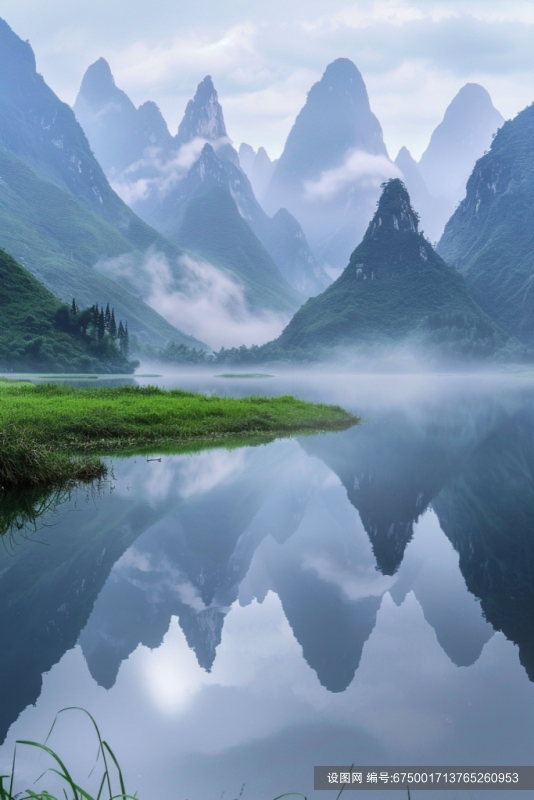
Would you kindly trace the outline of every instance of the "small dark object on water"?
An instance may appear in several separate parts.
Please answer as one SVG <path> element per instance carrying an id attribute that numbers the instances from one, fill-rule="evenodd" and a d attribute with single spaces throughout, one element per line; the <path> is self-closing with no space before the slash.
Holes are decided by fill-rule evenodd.
<path id="1" fill-rule="evenodd" d="M 156 462 L 161 462 L 162 460 L 162 458 L 160 457 L 158 458 L 147 458 L 147 462 L 158 461 Z"/>

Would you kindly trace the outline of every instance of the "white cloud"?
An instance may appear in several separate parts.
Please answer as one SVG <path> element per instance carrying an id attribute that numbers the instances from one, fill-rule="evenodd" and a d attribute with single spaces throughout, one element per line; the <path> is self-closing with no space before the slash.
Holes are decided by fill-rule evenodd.
<path id="1" fill-rule="evenodd" d="M 192 456 L 180 462 L 179 471 L 179 495 L 185 499 L 207 492 L 232 480 L 244 470 L 246 450 L 242 449 L 229 451 L 225 450 L 206 451 Z"/>
<path id="2" fill-rule="evenodd" d="M 349 153 L 341 166 L 322 172 L 318 179 L 305 182 L 305 198 L 309 200 L 330 200 L 346 189 L 352 184 L 356 184 L 361 187 L 378 187 L 382 181 L 392 177 L 402 177 L 400 170 L 384 156 L 371 154 L 356 150 Z"/>
<path id="3" fill-rule="evenodd" d="M 350 601 L 357 601 L 369 597 L 381 597 L 395 582 L 397 577 L 381 575 L 374 566 L 360 565 L 353 566 L 349 569 L 336 563 L 330 556 L 323 555 L 307 555 L 302 562 L 303 569 L 313 572 L 324 581 L 336 585 Z"/>
<path id="4" fill-rule="evenodd" d="M 279 335 L 289 320 L 288 316 L 268 311 L 251 310 L 246 300 L 244 289 L 230 273 L 224 272 L 206 261 L 185 256 L 179 260 L 184 274 L 180 290 L 175 291 L 169 290 L 172 280 L 168 264 L 161 258 L 156 259 L 150 271 L 153 277 L 152 291 L 146 301 L 172 324 L 207 343 L 215 349 L 243 345 L 262 344 L 275 338 Z"/>
<path id="5" fill-rule="evenodd" d="M 142 159 L 129 166 L 126 170 L 111 176 L 110 183 L 119 196 L 129 205 L 145 200 L 156 194 L 161 198 L 166 196 L 187 174 L 199 157 L 204 146 L 209 141 L 199 136 L 182 145 L 171 156 L 157 148 L 147 148 Z M 226 144 L 231 144 L 229 137 L 222 137 L 209 143 L 215 151 Z"/>
<path id="6" fill-rule="evenodd" d="M 176 277 L 165 255 L 157 252 L 148 252 L 142 263 L 129 255 L 100 260 L 94 268 L 112 278 L 127 283 L 135 289 L 147 303 L 178 329 L 205 342 L 214 349 L 253 344 L 260 345 L 277 337 L 289 321 L 289 316 L 262 309 L 251 309 L 247 301 L 244 288 L 236 277 L 204 260 L 185 255 L 180 258 Z"/>

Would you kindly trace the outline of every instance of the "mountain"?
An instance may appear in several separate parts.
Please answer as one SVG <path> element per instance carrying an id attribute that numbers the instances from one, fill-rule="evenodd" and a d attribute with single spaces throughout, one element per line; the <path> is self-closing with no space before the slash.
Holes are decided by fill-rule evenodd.
<path id="1" fill-rule="evenodd" d="M 310 286 L 310 295 L 322 291 L 330 281 L 317 262 L 298 223 L 294 221 L 289 241 L 286 227 L 280 234 L 278 225 L 269 218 L 256 199 L 251 183 L 240 165 L 239 158 L 228 137 L 222 109 L 211 77 L 207 76 L 198 86 L 193 99 L 189 101 L 175 138 L 162 133 L 143 138 L 138 135 L 139 121 L 133 121 L 135 108 L 124 93 L 117 89 L 107 63 L 102 58 L 87 70 L 74 106 L 98 158 L 107 164 L 107 173 L 120 194 L 144 220 L 175 242 L 179 242 L 179 236 L 185 210 L 190 200 L 219 185 L 232 195 L 242 216 L 267 250 L 285 279 L 300 293 L 302 286 Z M 117 106 L 124 110 L 114 110 L 113 97 L 118 97 Z M 124 168 L 125 152 L 132 161 Z M 99 88 L 98 92 L 89 91 L 96 82 Z"/>
<path id="2" fill-rule="evenodd" d="M 391 179 L 385 184 L 374 216 L 361 243 L 355 250 L 345 271 L 323 294 L 309 300 L 297 313 L 277 340 L 263 348 L 263 352 L 274 355 L 301 351 L 318 354 L 337 346 L 343 347 L 367 344 L 388 344 L 403 341 L 446 355 L 475 357 L 493 355 L 508 339 L 470 298 L 463 278 L 439 256 L 418 229 L 418 218 L 411 206 L 407 190 L 399 179 Z"/>
<path id="3" fill-rule="evenodd" d="M 94 267 L 99 262 L 133 254 L 142 262 L 143 253 L 156 247 L 177 260 L 182 252 L 139 219 L 112 190 L 101 168 L 92 153 L 86 138 L 71 109 L 59 100 L 37 72 L 34 54 L 29 44 L 21 40 L 4 21 L 0 20 L 0 197 L 0 245 L 5 247 L 55 294 L 69 301 L 74 295 L 82 306 L 110 301 L 118 315 L 129 320 L 131 331 L 156 344 L 163 344 L 171 339 L 193 344 L 195 340 L 180 333 L 140 300 L 133 285 L 123 276 L 121 286 L 102 276 Z"/>
<path id="4" fill-rule="evenodd" d="M 261 204 L 274 171 L 277 161 L 271 161 L 265 149 L 261 146 L 256 153 L 251 146 L 245 143 L 241 143 L 239 150 L 239 162 L 242 169 L 249 179 L 253 188 L 255 195 Z"/>
<path id="5" fill-rule="evenodd" d="M 434 197 L 430 192 L 423 178 L 418 165 L 407 148 L 402 146 L 394 162 L 401 172 L 403 181 L 409 193 L 414 207 L 420 210 L 420 221 L 427 237 L 432 242 L 437 241 L 443 230 L 445 222 L 449 217 L 452 211 L 450 204 L 444 197 Z"/>
<path id="6" fill-rule="evenodd" d="M 68 323 L 69 311 L 61 302 L 8 254 L 0 248 L 0 282 L 2 289 L 0 296 L 0 369 L 4 371 L 43 371 L 80 372 L 95 371 L 109 373 L 132 372 L 132 367 L 118 350 L 100 347 L 79 331 L 74 331 Z"/>
<path id="7" fill-rule="evenodd" d="M 194 197 L 186 207 L 178 239 L 187 248 L 215 265 L 229 272 L 244 286 L 246 299 L 251 307 L 261 307 L 290 312 L 299 304 L 299 296 L 284 279 L 268 253 L 239 213 L 235 201 L 227 191 L 219 186 L 214 186 L 204 194 Z"/>
<path id="8" fill-rule="evenodd" d="M 474 300 L 503 328 L 529 344 L 534 341 L 534 295 L 532 289 L 534 274 L 534 105 L 530 105 L 510 121 L 506 122 L 496 135 L 489 151 L 477 163 L 467 185 L 466 196 L 448 223 L 438 246 L 439 254 L 462 272 Z"/>
<path id="9" fill-rule="evenodd" d="M 109 64 L 105 59 L 99 58 L 85 73 L 73 109 L 76 117 L 82 126 L 103 169 L 108 174 L 114 170 L 121 171 L 142 158 L 147 147 L 166 148 L 171 147 L 172 137 L 156 103 L 146 102 L 137 109 L 128 96 L 116 86 Z"/>
<path id="10" fill-rule="evenodd" d="M 419 170 L 429 190 L 434 197 L 443 196 L 456 204 L 465 196 L 465 185 L 476 161 L 491 144 L 492 137 L 505 120 L 494 106 L 488 91 L 478 84 L 468 83 L 460 89 L 447 108 L 443 120 L 433 132 L 428 146 L 419 161 Z"/>
<path id="11" fill-rule="evenodd" d="M 349 59 L 340 58 L 329 65 L 321 79 L 311 88 L 304 106 L 295 120 L 265 196 L 264 205 L 269 214 L 285 206 L 300 222 L 312 246 L 326 263 L 342 269 L 372 215 L 381 180 L 399 173 L 388 157 L 379 122 L 371 110 L 366 88 L 360 72 Z"/>

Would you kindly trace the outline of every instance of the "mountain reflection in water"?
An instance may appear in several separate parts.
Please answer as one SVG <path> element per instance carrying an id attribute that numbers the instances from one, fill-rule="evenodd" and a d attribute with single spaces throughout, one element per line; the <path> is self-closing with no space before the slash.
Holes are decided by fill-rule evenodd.
<path id="1" fill-rule="evenodd" d="M 349 739 L 376 759 L 399 756 L 391 742 L 404 733 L 381 735 L 376 727 L 369 742 L 338 709 L 321 739 L 319 711 L 329 694 L 347 694 L 358 685 L 358 670 L 376 629 L 378 615 L 402 606 L 413 617 L 415 599 L 444 656 L 456 667 L 473 667 L 497 630 L 518 647 L 520 664 L 534 682 L 534 389 L 506 386 L 500 391 L 459 390 L 397 402 L 362 398 L 360 409 L 373 418 L 346 432 L 276 442 L 271 445 L 164 458 L 160 465 L 141 458 L 116 461 L 114 486 L 93 499 L 75 491 L 40 532 L 39 541 L 25 540 L 0 552 L 0 631 L 4 645 L 0 653 L 0 736 L 2 741 L 25 707 L 39 702 L 44 676 L 78 643 L 93 680 L 112 697 L 120 683 L 121 665 L 135 658 L 141 645 L 153 651 L 154 664 L 171 634 L 175 617 L 198 667 L 187 660 L 189 680 L 212 689 L 213 705 L 201 712 L 216 728 L 221 714 L 213 687 L 261 684 L 256 661 L 284 629 L 257 631 L 259 651 L 242 654 L 230 677 L 218 678 L 216 669 L 227 626 L 239 608 L 270 607 L 277 596 L 286 623 L 285 641 L 294 640 L 323 690 L 303 688 L 299 704 L 310 702 L 303 713 L 309 752 L 324 756 L 314 763 L 344 763 L 324 744 Z M 254 740 L 270 741 L 270 751 L 284 758 L 284 743 L 293 719 L 241 741 L 242 756 Z M 236 750 L 220 743 L 209 747 L 223 776 L 236 767 Z M 396 663 L 389 663 L 388 692 L 395 692 Z M 170 692 L 185 703 L 188 683 Z M 253 703 L 243 728 L 253 727 Z M 167 670 L 158 691 L 174 676 Z M 387 718 L 386 702 L 376 713 Z M 414 748 L 411 762 L 424 755 Z M 186 663 L 183 648 L 175 657 Z M 431 701 L 420 717 L 430 715 Z M 84 706 L 84 693 L 74 701 Z"/>

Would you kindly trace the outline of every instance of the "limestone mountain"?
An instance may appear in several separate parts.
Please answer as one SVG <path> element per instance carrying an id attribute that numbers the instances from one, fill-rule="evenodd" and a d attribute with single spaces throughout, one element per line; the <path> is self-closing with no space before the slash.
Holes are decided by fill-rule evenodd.
<path id="1" fill-rule="evenodd" d="M 353 348 L 358 345 L 408 341 L 449 355 L 492 356 L 508 339 L 470 298 L 463 277 L 439 256 L 418 229 L 418 218 L 411 206 L 407 190 L 399 179 L 392 179 L 385 184 L 376 212 L 361 243 L 352 254 L 349 264 L 340 277 L 318 297 L 310 299 L 297 313 L 278 339 L 264 348 L 272 353 L 325 351 L 337 346 Z"/>
<path id="2" fill-rule="evenodd" d="M 373 211 L 381 180 L 399 173 L 389 160 L 378 120 L 371 110 L 365 84 L 359 71 L 349 59 L 340 58 L 329 65 L 321 79 L 311 88 L 304 106 L 295 120 L 265 196 L 265 208 L 270 214 L 285 206 L 300 222 L 312 246 L 324 261 L 340 269 L 344 267 L 356 241 L 362 236 Z"/>
<path id="3" fill-rule="evenodd" d="M 478 161 L 467 185 L 466 196 L 448 223 L 438 246 L 438 252 L 461 272 L 475 301 L 503 328 L 529 344 L 534 342 L 534 296 L 533 289 L 534 265 L 534 104 L 527 107 L 512 120 L 505 123 L 495 137 L 488 153 Z"/>
<path id="4" fill-rule="evenodd" d="M 250 145 L 243 143 L 239 149 L 239 159 L 241 167 L 249 179 L 253 188 L 256 197 L 262 204 L 264 196 L 273 174 L 277 161 L 271 161 L 264 147 L 259 147 L 256 153 Z"/>
<path id="5" fill-rule="evenodd" d="M 462 199 L 465 193 L 465 185 L 476 161 L 491 144 L 492 137 L 505 120 L 494 106 L 488 91 L 478 84 L 468 83 L 461 88 L 447 108 L 442 121 L 433 132 L 428 146 L 419 161 L 419 169 L 430 192 L 435 196 L 444 196 L 456 203 Z"/>
<path id="6" fill-rule="evenodd" d="M 466 183 L 476 162 L 490 145 L 492 137 L 504 120 L 495 108 L 487 91 L 479 84 L 466 84 L 453 99 L 447 108 L 443 119 L 433 132 L 428 146 L 418 165 L 405 147 L 401 148 L 395 161 L 415 205 L 420 211 L 422 228 L 433 243 L 441 237 L 446 223 L 465 194 Z"/>
<path id="7" fill-rule="evenodd" d="M 213 186 L 208 192 L 193 198 L 186 207 L 178 240 L 188 249 L 231 274 L 244 287 L 246 299 L 251 307 L 290 312 L 299 304 L 300 297 L 284 279 L 268 253 L 240 214 L 233 197 L 220 186 Z"/>
<path id="8" fill-rule="evenodd" d="M 148 136 L 135 138 L 139 120 L 129 130 L 126 118 L 135 119 L 135 107 L 128 99 L 128 107 L 124 101 L 125 94 L 117 89 L 108 66 L 102 67 L 101 60 L 90 66 L 84 78 L 74 109 L 80 109 L 80 118 L 98 157 L 105 161 L 110 179 L 121 195 L 143 219 L 177 243 L 185 209 L 190 200 L 216 186 L 222 187 L 234 197 L 241 215 L 270 254 L 283 276 L 291 283 L 296 272 L 296 281 L 292 287 L 311 286 L 309 294 L 315 294 L 327 286 L 330 279 L 320 268 L 298 223 L 292 225 L 293 237 L 288 243 L 286 227 L 279 235 L 279 225 L 273 224 L 256 199 L 251 183 L 240 165 L 239 158 L 228 137 L 222 109 L 210 75 L 198 85 L 195 95 L 188 103 L 176 136 L 154 135 L 151 143 Z M 94 75 L 101 78 L 98 95 L 89 91 Z M 123 111 L 116 111 L 109 98 L 119 97 Z M 131 163 L 124 168 L 124 153 L 130 153 Z M 140 115 L 144 105 L 136 113 Z M 114 155 L 109 155 L 112 146 Z"/>
<path id="9" fill-rule="evenodd" d="M 134 287 L 124 278 L 122 286 L 95 270 L 96 262 L 134 254 L 142 263 L 142 256 L 150 248 L 156 248 L 177 259 L 182 252 L 136 216 L 114 192 L 90 148 L 86 138 L 71 109 L 60 101 L 37 72 L 34 54 L 29 44 L 21 40 L 4 21 L 0 20 L 0 207 L 0 244 L 10 252 L 55 294 L 69 302 L 74 295 L 82 305 L 110 302 L 120 317 L 129 319 L 132 333 L 160 345 L 172 339 L 193 345 L 195 340 L 178 332 L 136 295 Z"/>
<path id="10" fill-rule="evenodd" d="M 451 212 L 450 203 L 446 198 L 432 196 L 423 178 L 418 165 L 407 148 L 402 146 L 394 162 L 401 172 L 403 181 L 410 195 L 411 200 L 415 208 L 419 209 L 421 225 L 427 236 L 432 242 L 436 241 L 442 233 L 443 227 Z"/>
<path id="11" fill-rule="evenodd" d="M 107 60 L 100 58 L 85 72 L 73 109 L 88 138 L 101 166 L 107 174 L 115 170 L 120 171 L 140 160 L 148 147 L 167 148 L 171 146 L 172 137 L 156 104 L 149 101 L 136 108 L 126 93 L 117 87 Z"/>

